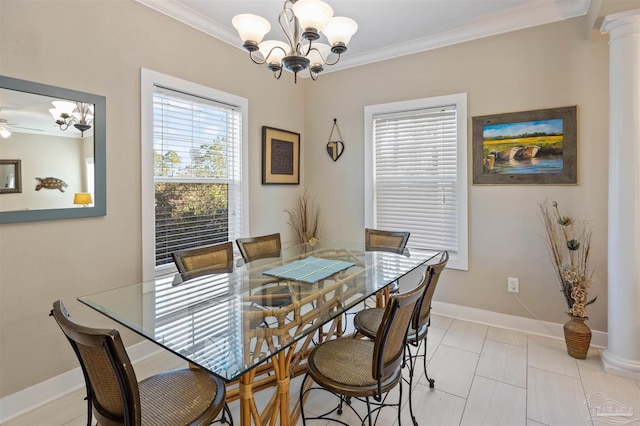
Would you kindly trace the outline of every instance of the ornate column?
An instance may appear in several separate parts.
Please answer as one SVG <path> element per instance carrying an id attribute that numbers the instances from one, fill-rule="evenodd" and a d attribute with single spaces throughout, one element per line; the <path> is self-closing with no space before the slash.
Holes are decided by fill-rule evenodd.
<path id="1" fill-rule="evenodd" d="M 609 165 L 608 228 L 608 347 L 602 354 L 602 362 L 606 371 L 640 380 L 640 8 L 620 13 L 606 16 L 601 27 L 601 31 L 609 33 L 610 56 L 609 61 Z"/>

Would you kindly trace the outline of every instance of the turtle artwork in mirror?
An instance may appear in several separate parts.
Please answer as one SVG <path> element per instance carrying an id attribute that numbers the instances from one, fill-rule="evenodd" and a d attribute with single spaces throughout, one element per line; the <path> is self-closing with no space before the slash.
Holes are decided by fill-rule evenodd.
<path id="1" fill-rule="evenodd" d="M 7 223 L 76 218 L 102 216 L 106 215 L 106 101 L 104 96 L 87 93 L 4 76 L 0 76 L 0 223 Z M 76 194 L 89 194 L 90 204 L 76 202 Z"/>

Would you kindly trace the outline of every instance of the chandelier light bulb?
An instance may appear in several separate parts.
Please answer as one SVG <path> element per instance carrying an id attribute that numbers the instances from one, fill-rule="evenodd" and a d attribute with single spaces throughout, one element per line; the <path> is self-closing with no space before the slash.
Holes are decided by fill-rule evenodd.
<path id="1" fill-rule="evenodd" d="M 270 31 L 271 27 L 270 23 L 265 19 L 259 16 L 251 14 L 242 14 L 235 16 L 232 20 L 232 24 L 238 32 L 243 43 L 243 47 L 251 52 L 257 50 L 258 50 L 258 45 L 263 39 L 266 34 Z"/>
<path id="2" fill-rule="evenodd" d="M 76 103 L 67 101 L 53 101 L 52 103 L 57 111 L 61 114 L 66 114 L 67 116 L 71 116 L 74 111 L 77 107 Z"/>
<path id="3" fill-rule="evenodd" d="M 0 136 L 3 138 L 8 138 L 12 134 L 9 130 L 4 127 L 0 127 Z"/>
<path id="4" fill-rule="evenodd" d="M 334 17 L 328 22 L 323 31 L 329 42 L 332 47 L 332 51 L 335 53 L 344 53 L 346 50 L 346 46 L 355 32 L 356 32 L 358 27 L 355 21 L 346 17 Z"/>
<path id="5" fill-rule="evenodd" d="M 319 32 L 323 30 L 325 26 L 333 16 L 333 9 L 326 3 L 320 0 L 298 0 L 293 5 L 292 10 L 300 25 L 304 32 L 303 37 L 308 40 L 315 40 L 319 38 Z"/>
<path id="6" fill-rule="evenodd" d="M 313 43 L 311 51 L 309 51 L 308 58 L 310 59 L 310 63 L 311 67 L 315 67 L 319 66 L 321 69 L 324 64 L 328 56 L 331 52 L 331 47 L 324 43 Z M 308 46 L 305 46 L 305 49 L 308 49 Z"/>
<path id="7" fill-rule="evenodd" d="M 264 59 L 268 64 L 272 64 L 276 63 L 281 64 L 283 58 L 289 53 L 290 47 L 285 43 L 281 41 L 275 40 L 265 40 L 259 44 L 259 51 L 262 55 Z"/>

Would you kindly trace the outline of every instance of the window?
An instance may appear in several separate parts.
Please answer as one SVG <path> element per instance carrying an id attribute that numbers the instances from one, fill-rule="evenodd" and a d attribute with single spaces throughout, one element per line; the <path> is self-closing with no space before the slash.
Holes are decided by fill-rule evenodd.
<path id="1" fill-rule="evenodd" d="M 365 107 L 365 226 L 381 229 L 411 232 L 408 246 L 438 250 L 447 249 L 451 257 L 448 267 L 466 270 L 468 262 L 467 247 L 467 165 L 466 94 L 453 95 Z"/>
<path id="2" fill-rule="evenodd" d="M 173 251 L 233 240 L 246 234 L 244 217 L 247 201 L 247 183 L 243 176 L 246 171 L 246 123 L 247 103 L 246 99 L 147 70 L 142 70 L 142 150 L 143 212 L 143 274 L 146 280 L 174 266 L 171 255 Z"/>

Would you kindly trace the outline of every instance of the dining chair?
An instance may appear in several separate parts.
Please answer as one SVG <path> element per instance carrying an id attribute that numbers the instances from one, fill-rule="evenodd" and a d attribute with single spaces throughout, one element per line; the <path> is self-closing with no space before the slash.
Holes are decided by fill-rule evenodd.
<path id="1" fill-rule="evenodd" d="M 254 237 L 242 238 L 236 239 L 236 243 L 245 263 L 264 258 L 279 257 L 281 250 L 281 240 L 279 232 L 272 234 Z"/>
<path id="2" fill-rule="evenodd" d="M 435 387 L 435 380 L 428 376 L 426 365 L 427 353 L 427 338 L 430 321 L 431 304 L 439 278 L 449 259 L 448 251 L 444 251 L 439 254 L 438 263 L 428 266 L 423 280 L 426 285 L 424 293 L 418 302 L 407 333 L 407 343 L 406 357 L 408 361 L 409 377 L 409 397 L 410 411 L 413 423 L 417 424 L 413 413 L 412 400 L 413 378 L 418 357 L 423 358 L 423 366 L 426 378 L 431 388 Z M 357 332 L 371 339 L 375 339 L 384 315 L 384 308 L 373 308 L 358 312 L 354 318 L 354 326 Z M 423 353 L 420 354 L 420 346 L 423 346 Z"/>
<path id="3" fill-rule="evenodd" d="M 179 273 L 181 273 L 184 279 L 193 278 L 205 274 L 233 272 L 233 245 L 231 241 L 221 243 L 176 251 L 171 253 Z"/>
<path id="4" fill-rule="evenodd" d="M 274 233 L 255 237 L 239 238 L 235 240 L 244 262 L 247 263 L 261 259 L 280 257 L 281 251 L 281 238 L 279 233 Z M 290 288 L 287 281 L 277 279 L 263 281 L 257 288 L 252 290 L 252 295 L 260 297 L 262 306 L 277 307 L 285 306 L 291 304 L 293 300 Z"/>
<path id="5" fill-rule="evenodd" d="M 226 394 L 224 382 L 201 368 L 189 368 L 161 373 L 138 382 L 131 363 L 118 331 L 111 329 L 98 329 L 82 326 L 72 320 L 63 303 L 59 300 L 54 303 L 50 314 L 56 321 L 71 345 L 79 361 L 84 375 L 88 402 L 87 424 L 91 425 L 93 413 L 99 425 L 103 426 L 122 425 L 132 426 L 151 425 L 205 425 L 213 422 L 223 408 Z"/>
<path id="6" fill-rule="evenodd" d="M 412 290 L 391 296 L 387 305 L 384 309 L 384 314 L 374 340 L 350 338 L 346 337 L 325 341 L 312 349 L 307 360 L 307 371 L 302 383 L 300 394 L 301 413 L 304 426 L 307 419 L 316 419 L 333 420 L 346 425 L 347 423 L 327 417 L 335 411 L 341 415 L 344 401 L 358 417 L 364 426 L 366 419 L 371 426 L 374 412 L 379 412 L 386 405 L 397 405 L 398 424 L 401 424 L 400 413 L 402 398 L 402 368 L 408 328 L 417 302 L 423 293 L 427 283 L 424 279 L 421 284 Z M 340 400 L 337 407 L 317 417 L 306 417 L 304 411 L 304 401 L 313 389 L 323 389 L 337 395 Z M 351 398 L 363 399 L 367 407 L 367 413 L 363 418 L 351 404 Z M 398 404 L 385 404 L 388 392 L 398 385 L 400 386 Z M 311 379 L 318 385 L 305 389 L 307 380 Z M 371 396 L 375 400 L 376 409 L 371 409 Z"/>
<path id="7" fill-rule="evenodd" d="M 365 228 L 365 251 L 386 251 L 400 254 L 404 252 L 407 243 L 410 236 L 410 232 L 398 231 L 391 231 L 369 228 Z M 385 306 L 391 294 L 397 293 L 399 289 L 398 281 L 395 281 L 376 294 L 376 306 L 381 307 Z"/>

